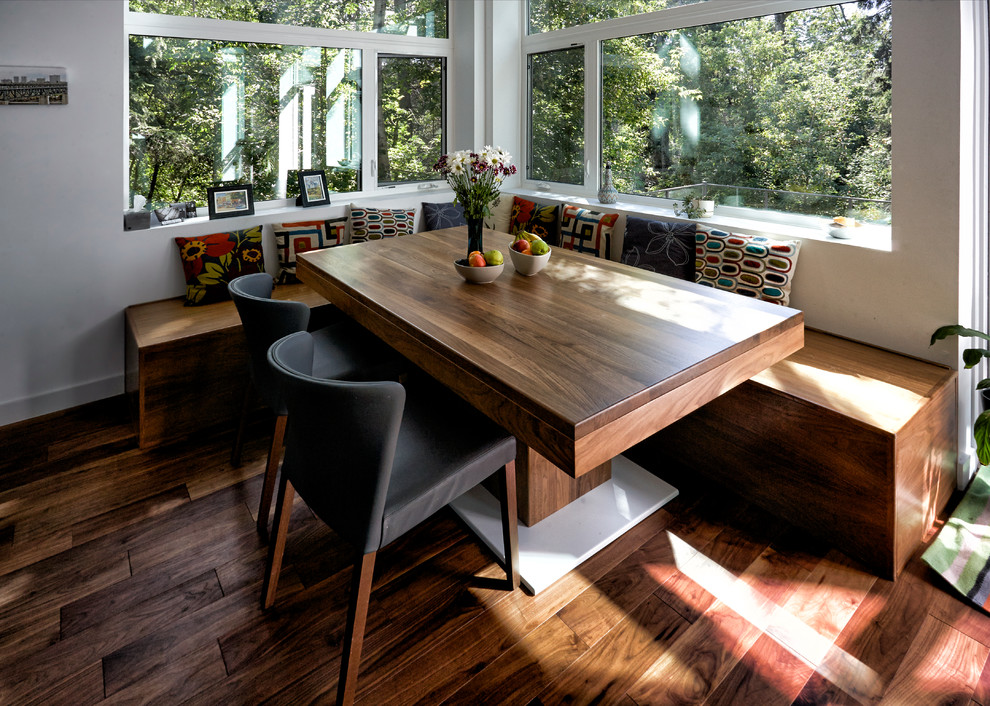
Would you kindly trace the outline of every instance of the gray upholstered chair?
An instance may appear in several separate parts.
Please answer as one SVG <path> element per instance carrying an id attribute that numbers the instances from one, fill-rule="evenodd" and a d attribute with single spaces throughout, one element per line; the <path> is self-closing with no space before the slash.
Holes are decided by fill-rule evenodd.
<path id="1" fill-rule="evenodd" d="M 445 388 L 428 379 L 411 377 L 405 386 L 396 382 L 355 382 L 321 379 L 313 375 L 315 339 L 304 331 L 275 342 L 269 352 L 270 365 L 280 379 L 290 420 L 262 597 L 263 606 L 268 609 L 274 602 L 294 493 L 298 493 L 313 512 L 356 550 L 338 686 L 338 703 L 350 703 L 354 696 L 375 559 L 379 550 L 488 477 L 498 472 L 507 588 L 513 591 L 519 582 L 514 464 L 516 439 Z"/>
<path id="2" fill-rule="evenodd" d="M 275 377 L 267 361 L 268 350 L 272 343 L 291 333 L 306 330 L 310 320 L 310 307 L 302 302 L 271 299 L 274 282 L 269 274 L 257 273 L 239 277 L 229 282 L 228 289 L 238 311 L 246 338 L 249 357 L 249 380 L 231 458 L 232 465 L 239 466 L 246 419 L 256 394 L 276 415 L 275 428 L 268 456 L 258 516 L 258 527 L 263 536 L 267 534 L 268 522 L 285 432 L 286 412 Z M 345 317 L 314 332 L 315 370 L 321 376 L 345 379 L 385 379 L 398 377 L 407 363 L 401 356 L 359 325 Z"/>

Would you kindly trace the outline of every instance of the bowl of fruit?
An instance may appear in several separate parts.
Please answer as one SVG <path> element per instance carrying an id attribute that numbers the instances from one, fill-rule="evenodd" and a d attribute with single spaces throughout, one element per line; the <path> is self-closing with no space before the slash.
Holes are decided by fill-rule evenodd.
<path id="1" fill-rule="evenodd" d="M 484 253 L 477 251 L 471 252 L 466 259 L 455 260 L 454 265 L 456 270 L 466 281 L 476 283 L 486 283 L 494 281 L 502 273 L 504 266 L 504 260 L 501 252 L 497 250 L 491 250 Z"/>
<path id="2" fill-rule="evenodd" d="M 510 257 L 517 273 L 526 276 L 531 276 L 536 274 L 544 268 L 550 258 L 551 250 L 547 243 L 534 234 L 520 230 L 510 248 Z"/>

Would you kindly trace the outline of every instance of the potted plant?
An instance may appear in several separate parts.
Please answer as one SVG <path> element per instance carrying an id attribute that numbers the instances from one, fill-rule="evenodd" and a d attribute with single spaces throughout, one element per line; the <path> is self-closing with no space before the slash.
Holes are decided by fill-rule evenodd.
<path id="1" fill-rule="evenodd" d="M 674 210 L 676 215 L 692 219 L 712 217 L 714 214 L 715 201 L 712 199 L 701 199 L 686 195 L 682 200 L 680 206 L 675 206 Z"/>
<path id="2" fill-rule="evenodd" d="M 974 424 L 974 435 L 979 462 L 984 466 L 990 464 L 990 408 L 990 378 L 985 378 L 977 383 L 976 388 L 981 392 L 982 410 Z M 983 332 L 958 325 L 941 326 L 932 334 L 930 346 L 939 340 L 952 336 L 976 337 L 990 342 L 990 335 Z M 990 350 L 983 348 L 968 348 L 963 351 L 962 358 L 966 369 L 974 368 L 983 358 L 990 359 Z"/>

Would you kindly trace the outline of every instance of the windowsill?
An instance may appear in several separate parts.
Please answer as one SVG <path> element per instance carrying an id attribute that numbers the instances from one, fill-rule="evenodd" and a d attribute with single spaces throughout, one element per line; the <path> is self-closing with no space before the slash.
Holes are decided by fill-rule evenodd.
<path id="1" fill-rule="evenodd" d="M 678 222 L 692 222 L 726 231 L 752 235 L 763 235 L 773 238 L 800 238 L 888 252 L 892 251 L 891 227 L 866 225 L 853 229 L 854 235 L 847 239 L 836 238 L 828 234 L 826 218 L 818 219 L 814 226 L 799 225 L 720 214 L 717 206 L 714 217 L 692 220 L 677 216 L 673 209 L 639 203 L 619 201 L 613 204 L 602 204 L 595 199 L 540 190 L 519 188 L 506 190 L 507 194 L 516 194 L 530 199 L 582 205 L 597 211 L 606 211 Z"/>
<path id="2" fill-rule="evenodd" d="M 399 197 L 416 197 L 420 200 L 452 200 L 453 194 L 446 185 L 433 181 L 380 187 L 374 191 L 345 193 L 341 194 L 331 193 L 330 204 L 308 207 L 297 206 L 289 199 L 257 203 L 254 214 L 212 220 L 206 215 L 186 219 L 180 222 L 163 225 L 155 223 L 148 229 L 129 230 L 124 232 L 131 233 L 146 230 L 174 229 L 195 226 L 210 223 L 217 223 L 222 229 L 238 229 L 254 227 L 260 222 L 265 223 L 277 217 L 283 217 L 287 222 L 324 219 L 334 217 L 331 213 L 347 207 L 352 203 L 374 205 L 382 200 Z M 206 210 L 205 206 L 199 210 Z"/>

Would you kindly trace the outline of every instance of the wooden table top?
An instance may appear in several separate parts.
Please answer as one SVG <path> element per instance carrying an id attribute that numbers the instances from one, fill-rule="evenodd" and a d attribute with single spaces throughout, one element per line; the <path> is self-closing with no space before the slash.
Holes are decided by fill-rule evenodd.
<path id="1" fill-rule="evenodd" d="M 504 271 L 492 284 L 467 284 L 455 271 L 452 262 L 463 255 L 467 229 L 461 227 L 304 253 L 298 257 L 297 273 L 300 279 L 515 435 L 569 473 L 579 476 L 803 346 L 803 313 L 794 310 L 555 247 L 546 269 L 531 278 L 516 274 L 508 256 L 509 234 L 485 230 L 486 249 L 496 247 L 505 253 Z"/>

